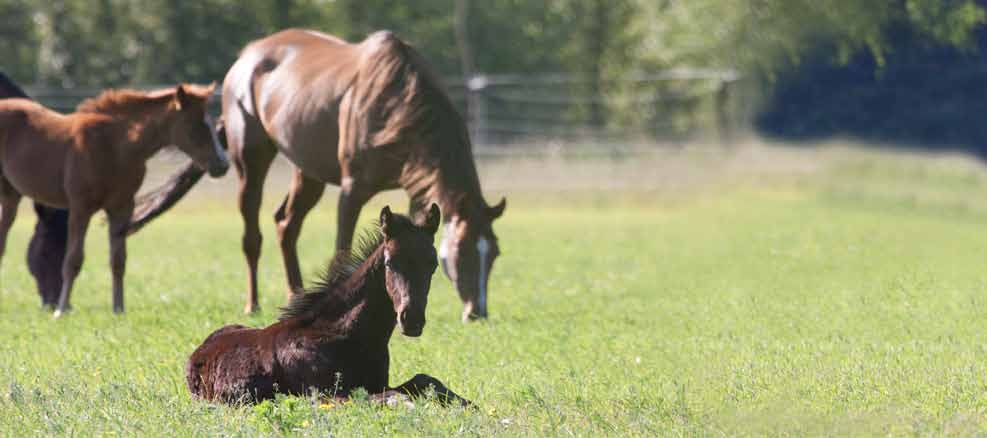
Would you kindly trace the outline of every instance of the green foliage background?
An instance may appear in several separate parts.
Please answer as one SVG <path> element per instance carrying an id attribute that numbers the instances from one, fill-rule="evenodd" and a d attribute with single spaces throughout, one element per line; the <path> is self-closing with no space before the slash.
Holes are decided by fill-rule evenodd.
<path id="1" fill-rule="evenodd" d="M 677 124 L 683 113 L 690 118 L 696 102 L 656 99 L 654 106 L 620 104 L 637 96 L 677 96 L 711 92 L 705 83 L 625 85 L 617 79 L 674 67 L 698 67 L 737 70 L 743 75 L 747 100 L 736 106 L 758 108 L 769 116 L 757 126 L 768 133 L 789 136 L 851 134 L 882 139 L 903 127 L 925 126 L 914 121 L 947 119 L 949 137 L 925 128 L 907 130 L 905 139 L 926 143 L 987 144 L 987 137 L 966 115 L 980 111 L 976 104 L 984 96 L 969 94 L 966 76 L 947 93 L 925 92 L 910 107 L 924 109 L 919 115 L 894 113 L 901 99 L 867 100 L 870 90 L 891 88 L 907 94 L 916 84 L 883 74 L 902 65 L 937 64 L 945 70 L 980 71 L 987 69 L 979 54 L 986 45 L 987 0 L 730 0 L 421 0 L 405 2 L 378 0 L 215 0 L 172 2 L 145 0 L 0 0 L 0 68 L 22 84 L 99 87 L 221 80 L 244 43 L 286 27 L 308 27 L 356 40 L 377 29 L 391 29 L 422 49 L 443 75 L 454 77 L 470 73 L 575 73 L 588 79 L 561 92 L 575 95 L 604 96 L 601 102 L 566 111 L 583 123 L 619 132 L 632 125 L 653 133 L 659 124 Z M 860 74 L 850 82 L 826 83 L 827 78 L 847 67 Z M 918 70 L 911 73 L 925 84 L 949 82 L 951 78 Z M 846 119 L 861 120 L 848 108 L 866 108 L 867 113 L 883 113 L 877 120 L 847 124 Z M 936 56 L 945 51 L 962 54 L 946 60 Z M 461 59 L 465 42 L 472 59 Z M 466 31 L 457 39 L 457 19 Z M 786 113 L 799 115 L 794 121 L 784 117 Z M 957 111 L 943 117 L 942 108 Z"/>
<path id="2" fill-rule="evenodd" d="M 601 65 L 605 76 L 685 64 L 732 68 L 770 76 L 795 66 L 820 47 L 835 60 L 845 60 L 863 48 L 882 58 L 895 47 L 893 28 L 913 28 L 927 43 L 971 47 L 975 30 L 986 21 L 983 0 L 691 0 L 554 0 L 544 1 L 500 0 L 466 2 L 469 43 L 474 46 L 477 70 L 485 73 L 573 71 L 587 73 Z M 214 79 L 222 76 L 239 48 L 247 41 L 289 26 L 311 27 L 355 40 L 382 27 L 395 30 L 422 48 L 446 75 L 460 73 L 459 53 L 455 39 L 455 9 L 453 0 L 421 0 L 413 2 L 374 0 L 205 0 L 193 2 L 166 2 L 143 0 L 1 0 L 0 5 L 0 59 L 15 79 L 28 83 L 104 85 Z"/>

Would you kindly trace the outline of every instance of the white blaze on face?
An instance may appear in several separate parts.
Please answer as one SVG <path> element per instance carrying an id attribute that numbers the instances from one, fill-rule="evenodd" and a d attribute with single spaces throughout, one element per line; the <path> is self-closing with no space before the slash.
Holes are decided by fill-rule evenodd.
<path id="1" fill-rule="evenodd" d="M 224 167 L 228 165 L 228 161 L 226 153 L 222 147 L 216 132 L 215 125 L 211 117 L 206 113 L 204 117 L 204 122 L 207 128 L 210 133 L 216 156 Z"/>
<path id="2" fill-rule="evenodd" d="M 479 289 L 478 305 L 480 309 L 486 309 L 487 292 L 486 283 L 487 258 L 490 250 L 490 246 L 489 242 L 486 238 L 481 236 L 477 242 L 478 259 L 480 264 L 478 277 Z"/>
<path id="3" fill-rule="evenodd" d="M 440 245 L 438 253 L 438 257 L 443 260 L 448 259 L 449 250 L 448 248 L 451 243 L 451 239 L 453 232 L 453 226 L 452 222 L 446 223 L 446 225 Z"/>
<path id="4" fill-rule="evenodd" d="M 449 278 L 455 282 L 455 278 L 450 277 L 447 261 L 449 254 L 449 247 L 452 243 L 453 224 L 449 221 L 446 225 L 438 252 L 438 257 L 444 273 Z"/>

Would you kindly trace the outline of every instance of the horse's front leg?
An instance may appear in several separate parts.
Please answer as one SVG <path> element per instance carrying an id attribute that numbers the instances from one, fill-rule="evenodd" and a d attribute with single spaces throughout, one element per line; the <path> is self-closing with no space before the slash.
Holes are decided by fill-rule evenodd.
<path id="1" fill-rule="evenodd" d="M 126 266 L 126 239 L 131 217 L 134 209 L 132 205 L 111 210 L 107 210 L 109 225 L 110 265 L 112 273 L 112 300 L 114 313 L 124 313 L 124 278 Z"/>
<path id="2" fill-rule="evenodd" d="M 458 395 L 449 389 L 439 380 L 431 376 L 424 374 L 417 374 L 408 381 L 381 394 L 386 402 L 393 395 L 393 391 L 415 398 L 423 397 L 427 394 L 429 387 L 433 388 L 435 394 L 438 400 L 444 405 L 457 405 L 472 408 L 476 407 L 472 402 Z"/>
<path id="3" fill-rule="evenodd" d="M 291 190 L 276 213 L 275 218 L 282 255 L 287 277 L 289 299 L 291 295 L 303 292 L 303 286 L 297 252 L 297 241 L 306 215 L 319 201 L 326 185 L 319 181 L 306 177 L 300 170 L 296 169 L 294 175 Z"/>
<path id="4" fill-rule="evenodd" d="M 88 226 L 94 211 L 81 206 L 71 205 L 69 214 L 68 245 L 65 258 L 63 262 L 62 271 L 63 282 L 57 308 L 54 314 L 54 318 L 59 318 L 70 309 L 70 296 L 75 280 L 81 269 L 84 259 L 84 244 Z"/>
<path id="5" fill-rule="evenodd" d="M 352 177 L 344 177 L 339 198 L 337 215 L 338 213 L 336 251 L 349 250 L 351 246 L 355 229 L 360 212 L 365 203 L 375 194 L 370 190 L 355 183 Z"/>

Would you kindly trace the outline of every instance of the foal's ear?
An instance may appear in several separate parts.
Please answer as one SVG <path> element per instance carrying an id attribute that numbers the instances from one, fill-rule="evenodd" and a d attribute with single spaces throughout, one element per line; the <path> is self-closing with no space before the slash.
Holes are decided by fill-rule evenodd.
<path id="1" fill-rule="evenodd" d="M 500 202 L 496 205 L 489 208 L 488 212 L 490 216 L 491 220 L 497 219 L 503 214 L 506 207 L 506 198 L 502 198 Z"/>
<path id="2" fill-rule="evenodd" d="M 388 236 L 390 231 L 393 231 L 392 227 L 393 225 L 393 215 L 389 207 L 390 206 L 384 206 L 380 213 L 379 221 L 382 233 L 386 236 Z"/>
<path id="3" fill-rule="evenodd" d="M 432 203 L 427 216 L 423 225 L 425 229 L 434 235 L 437 231 L 439 225 L 441 213 L 439 208 L 437 204 Z"/>

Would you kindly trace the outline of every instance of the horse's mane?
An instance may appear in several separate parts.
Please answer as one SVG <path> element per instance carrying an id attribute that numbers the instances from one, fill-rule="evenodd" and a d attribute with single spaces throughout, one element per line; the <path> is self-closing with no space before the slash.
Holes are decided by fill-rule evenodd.
<path id="1" fill-rule="evenodd" d="M 82 101 L 76 108 L 76 112 L 112 114 L 123 114 L 143 111 L 172 99 L 176 92 L 176 88 L 167 88 L 148 92 L 126 89 L 115 89 L 107 90 L 94 97 Z M 204 99 L 210 94 L 207 88 L 191 84 L 182 84 L 188 94 Z"/>
<path id="2" fill-rule="evenodd" d="M 409 159 L 417 162 L 404 177 L 403 183 L 414 199 L 439 202 L 445 210 L 460 200 L 452 197 L 468 193 L 480 193 L 479 180 L 473 160 L 471 145 L 464 121 L 448 97 L 440 80 L 422 55 L 390 32 L 382 31 L 373 34 L 360 44 L 366 49 L 353 88 L 353 100 L 356 111 L 351 111 L 349 122 L 356 125 L 356 132 L 366 137 L 357 139 L 361 144 L 382 145 L 411 140 L 418 148 Z"/>
<path id="3" fill-rule="evenodd" d="M 332 298 L 335 294 L 341 292 L 340 287 L 369 259 L 383 242 L 384 238 L 379 226 L 375 226 L 363 232 L 356 240 L 352 251 L 339 251 L 315 283 L 307 289 L 304 293 L 293 296 L 289 304 L 281 308 L 280 321 L 303 316 L 310 312 L 319 308 L 321 304 Z"/>
<path id="4" fill-rule="evenodd" d="M 79 104 L 76 109 L 77 112 L 113 114 L 133 112 L 139 109 L 143 109 L 152 104 L 161 103 L 166 99 L 171 97 L 174 93 L 157 93 L 153 95 L 140 91 L 125 89 L 118 90 L 107 90 L 94 97 L 86 99 Z"/>

